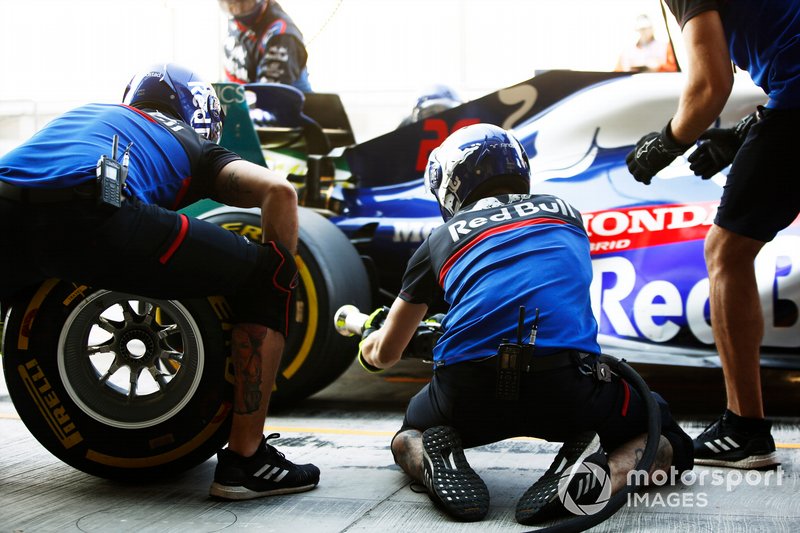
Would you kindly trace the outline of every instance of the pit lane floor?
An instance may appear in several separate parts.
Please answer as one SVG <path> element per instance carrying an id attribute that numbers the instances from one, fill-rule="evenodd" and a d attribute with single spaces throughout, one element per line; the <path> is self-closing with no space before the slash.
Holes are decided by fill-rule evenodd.
<path id="1" fill-rule="evenodd" d="M 388 445 L 402 418 L 405 402 L 425 382 L 430 370 L 421 362 L 405 361 L 381 377 L 368 375 L 355 365 L 333 385 L 292 410 L 272 413 L 264 431 L 281 433 L 277 446 L 294 462 L 315 462 L 322 470 L 320 485 L 311 492 L 233 503 L 211 500 L 207 492 L 216 461 L 215 457 L 182 475 L 149 484 L 128 484 L 91 477 L 60 462 L 37 443 L 18 418 L 4 385 L 0 383 L 0 532 L 240 532 L 274 532 L 481 531 L 530 531 L 513 520 L 516 500 L 549 465 L 559 445 L 528 439 L 514 439 L 466 451 L 470 462 L 486 481 L 492 496 L 490 512 L 483 522 L 467 524 L 453 522 L 431 505 L 427 495 L 413 491 L 408 478 L 394 465 Z M 776 424 L 773 432 L 782 466 L 770 475 L 696 466 L 693 485 L 655 488 L 644 494 L 647 498 L 632 500 L 615 515 L 592 531 L 621 531 L 800 532 L 800 373 L 782 374 L 781 379 L 765 374 L 767 407 Z M 652 387 L 672 402 L 677 419 L 694 437 L 723 405 L 720 374 L 682 370 L 677 377 L 664 370 L 642 371 Z"/>

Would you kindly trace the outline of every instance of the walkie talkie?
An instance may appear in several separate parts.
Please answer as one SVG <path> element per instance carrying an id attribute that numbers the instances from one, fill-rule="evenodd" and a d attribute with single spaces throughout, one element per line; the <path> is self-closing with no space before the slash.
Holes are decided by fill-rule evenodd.
<path id="1" fill-rule="evenodd" d="M 117 155 L 119 139 L 117 134 L 113 135 L 111 156 L 102 155 L 98 161 L 96 169 L 98 188 L 97 204 L 119 208 L 122 203 L 122 192 L 127 175 L 129 160 L 129 152 L 133 143 L 131 142 L 125 150 L 121 164 L 117 160 Z"/>
<path id="2" fill-rule="evenodd" d="M 517 400 L 519 396 L 519 391 L 521 372 L 529 372 L 529 366 L 535 343 L 536 332 L 538 328 L 538 319 L 539 311 L 537 307 L 535 322 L 530 335 L 530 343 L 523 343 L 523 335 L 525 312 L 525 306 L 520 306 L 519 313 L 516 343 L 512 343 L 504 338 L 498 348 L 498 358 L 496 392 L 497 399 L 504 400 Z"/>

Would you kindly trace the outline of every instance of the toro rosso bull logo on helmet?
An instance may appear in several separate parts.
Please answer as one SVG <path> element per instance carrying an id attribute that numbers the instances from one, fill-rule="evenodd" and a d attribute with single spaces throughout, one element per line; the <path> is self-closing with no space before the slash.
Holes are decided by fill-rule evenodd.
<path id="1" fill-rule="evenodd" d="M 214 141 L 218 138 L 219 132 L 221 128 L 221 118 L 222 110 L 221 105 L 212 86 L 204 82 L 200 82 L 194 81 L 187 84 L 193 96 L 193 103 L 195 110 L 191 119 L 191 125 L 196 132 L 208 139 Z"/>
<path id="2" fill-rule="evenodd" d="M 456 168 L 469 158 L 471 154 L 480 148 L 480 144 L 469 147 L 460 147 L 456 149 L 449 149 L 446 147 L 439 147 L 435 153 L 435 156 L 441 166 L 441 172 L 437 177 L 440 183 L 433 183 L 438 190 L 437 195 L 443 207 L 451 213 L 457 211 L 463 198 L 459 198 L 459 193 L 462 185 L 462 181 L 455 171 Z"/>

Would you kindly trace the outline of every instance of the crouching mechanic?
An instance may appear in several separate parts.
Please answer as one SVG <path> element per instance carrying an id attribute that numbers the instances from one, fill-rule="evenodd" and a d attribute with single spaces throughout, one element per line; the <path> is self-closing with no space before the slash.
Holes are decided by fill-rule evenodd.
<path id="1" fill-rule="evenodd" d="M 220 450 L 211 495 L 238 500 L 315 488 L 320 472 L 314 465 L 294 465 L 272 446 L 263 435 L 265 418 L 287 332 L 289 303 L 298 276 L 293 256 L 297 245 L 298 225 L 296 192 L 283 176 L 246 161 L 216 144 L 222 128 L 222 110 L 213 88 L 183 67 L 161 64 L 134 75 L 125 92 L 122 104 L 88 104 L 58 117 L 21 146 L 0 158 L 0 255 L 0 297 L 7 298 L 19 290 L 53 277 L 123 292 L 165 299 L 226 295 L 237 321 L 232 331 L 232 357 L 235 368 L 233 421 L 227 449 Z M 174 211 L 205 196 L 237 207 L 261 207 L 262 244 L 255 243 L 213 224 L 185 216 Z M 108 180 L 125 183 L 120 189 L 96 179 L 96 168 L 101 155 L 121 160 L 115 176 L 107 170 Z M 274 469 L 275 475 L 263 478 L 256 475 L 266 468 Z M 112 143 L 123 155 L 113 156 Z"/>
<path id="2" fill-rule="evenodd" d="M 463 449 L 524 435 L 565 443 L 548 471 L 523 494 L 516 507 L 516 519 L 525 525 L 567 514 L 558 494 L 560 474 L 582 464 L 600 466 L 610 477 L 613 492 L 622 488 L 645 443 L 647 416 L 644 400 L 624 381 L 601 371 L 598 361 L 597 325 L 591 310 L 589 288 L 592 276 L 588 239 L 579 212 L 561 199 L 545 194 L 530 194 L 530 168 L 524 149 L 510 133 L 493 125 L 477 124 L 456 131 L 430 156 L 424 180 L 437 199 L 446 224 L 434 230 L 411 258 L 403 279 L 402 290 L 383 320 L 381 311 L 371 314 L 358 356 L 366 369 L 376 371 L 396 365 L 431 303 L 442 296 L 450 307 L 442 323 L 443 334 L 433 349 L 434 371 L 432 382 L 411 399 L 402 426 L 390 444 L 396 462 L 409 476 L 425 485 L 432 500 L 454 518 L 467 521 L 483 519 L 489 508 L 489 495 L 485 484 L 468 463 Z M 672 464 L 679 473 L 692 468 L 692 440 L 673 420 L 665 401 L 654 394 L 661 408 L 662 435 L 654 468 L 665 470 Z M 527 309 L 523 330 L 537 330 L 532 356 L 498 374 L 498 346 L 517 338 L 520 305 Z M 519 379 L 517 393 L 503 377 L 510 372 Z"/>

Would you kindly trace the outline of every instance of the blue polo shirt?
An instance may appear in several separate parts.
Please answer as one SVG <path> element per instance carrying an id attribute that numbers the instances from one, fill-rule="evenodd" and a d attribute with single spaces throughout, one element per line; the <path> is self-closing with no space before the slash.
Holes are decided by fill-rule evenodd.
<path id="1" fill-rule="evenodd" d="M 515 340 L 520 306 L 526 307 L 525 339 L 534 323 L 535 309 L 539 309 L 539 327 L 534 356 L 544 356 L 567 348 L 598 354 L 597 323 L 592 313 L 589 289 L 593 275 L 588 238 L 578 211 L 559 198 L 548 195 L 509 195 L 482 200 L 461 210 L 446 224 L 435 229 L 410 260 L 404 278 L 400 297 L 408 302 L 429 304 L 442 295 L 450 307 L 443 324 L 443 334 L 434 349 L 434 362 L 440 366 L 494 355 L 502 339 Z"/>
<path id="2" fill-rule="evenodd" d="M 800 108 L 800 3 L 796 0 L 665 0 L 668 6 L 682 27 L 693 17 L 708 10 L 717 10 L 720 14 L 728 42 L 731 59 L 740 68 L 747 71 L 756 84 L 769 96 L 768 108 L 789 109 Z"/>
<path id="3" fill-rule="evenodd" d="M 239 156 L 201 137 L 189 125 L 156 111 L 145 111 L 119 104 L 89 104 L 70 111 L 53 120 L 22 145 L 0 157 L 0 180 L 22 187 L 43 188 L 68 188 L 96 178 L 96 164 L 101 155 L 111 156 L 113 135 L 119 135 L 118 160 L 125 148 L 132 142 L 128 174 L 125 193 L 147 203 L 175 209 L 199 198 L 208 196 L 213 189 L 213 181 L 223 166 Z"/>

